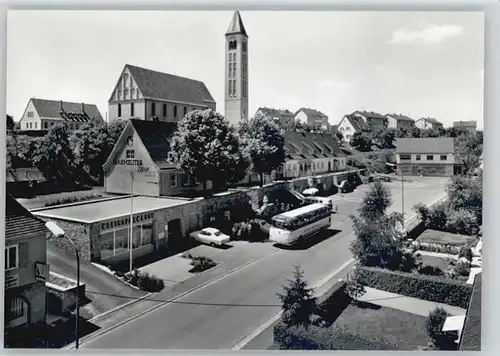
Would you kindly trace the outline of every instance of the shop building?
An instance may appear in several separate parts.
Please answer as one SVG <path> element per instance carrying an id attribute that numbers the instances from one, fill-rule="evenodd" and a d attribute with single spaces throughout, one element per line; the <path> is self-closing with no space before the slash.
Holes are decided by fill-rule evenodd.
<path id="1" fill-rule="evenodd" d="M 123 131 L 103 167 L 105 192 L 113 194 L 133 194 L 156 197 L 165 196 L 176 196 L 189 194 L 203 189 L 202 185 L 193 178 L 186 175 L 184 171 L 177 169 L 175 165 L 168 161 L 168 154 L 172 137 L 177 127 L 177 123 L 157 121 L 147 121 L 135 119 L 130 119 L 127 123 Z"/>
<path id="2" fill-rule="evenodd" d="M 442 138 L 401 138 L 396 140 L 396 154 L 397 174 L 416 176 L 422 175 L 427 176 L 452 176 L 454 173 L 455 160 L 454 143 L 452 138 L 440 137 Z"/>
<path id="3" fill-rule="evenodd" d="M 24 208 L 11 196 L 7 193 L 6 202 L 5 247 L 5 264 L 4 287 L 5 291 L 4 304 L 4 328 L 6 345 L 11 347 L 21 342 L 26 342 L 30 339 L 36 338 L 45 325 L 46 311 L 46 294 L 45 281 L 47 273 L 46 256 L 46 239 L 48 232 L 43 221 L 33 215 Z"/>

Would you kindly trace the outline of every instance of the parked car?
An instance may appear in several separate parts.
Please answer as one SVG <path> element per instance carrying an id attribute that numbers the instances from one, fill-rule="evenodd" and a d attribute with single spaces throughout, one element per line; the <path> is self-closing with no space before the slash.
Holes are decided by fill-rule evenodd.
<path id="1" fill-rule="evenodd" d="M 344 180 L 340 183 L 339 188 L 340 192 L 343 193 L 347 193 L 352 191 L 352 187 L 350 183 L 346 180 Z"/>
<path id="2" fill-rule="evenodd" d="M 214 246 L 218 245 L 219 246 L 226 244 L 230 241 L 230 236 L 224 234 L 217 229 L 208 227 L 201 230 L 192 232 L 189 236 L 198 241 L 204 243 Z"/>
<path id="3" fill-rule="evenodd" d="M 331 198 L 324 197 L 311 196 L 307 197 L 306 196 L 306 201 L 311 204 L 318 203 L 322 204 L 327 205 L 331 208 L 331 213 L 335 214 L 338 213 L 338 207 L 333 201 Z"/>
<path id="4" fill-rule="evenodd" d="M 387 176 L 378 175 L 373 178 L 373 181 L 384 182 L 390 182 L 392 181 L 391 177 Z"/>
<path id="5" fill-rule="evenodd" d="M 302 195 L 307 196 L 314 196 L 318 194 L 319 192 L 320 191 L 316 188 L 307 188 L 309 189 L 305 189 L 302 193 Z"/>

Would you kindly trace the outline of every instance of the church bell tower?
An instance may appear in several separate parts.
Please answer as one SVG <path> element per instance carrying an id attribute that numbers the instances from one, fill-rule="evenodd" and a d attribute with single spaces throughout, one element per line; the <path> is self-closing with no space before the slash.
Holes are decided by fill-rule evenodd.
<path id="1" fill-rule="evenodd" d="M 239 11 L 235 11 L 228 29 L 225 35 L 225 92 L 225 118 L 232 124 L 236 124 L 242 120 L 248 119 L 248 36 L 239 13 Z"/>

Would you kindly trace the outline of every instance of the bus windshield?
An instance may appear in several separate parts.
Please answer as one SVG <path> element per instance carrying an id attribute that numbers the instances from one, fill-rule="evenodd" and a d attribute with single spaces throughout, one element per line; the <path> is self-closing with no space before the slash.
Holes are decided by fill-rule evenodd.
<path id="1" fill-rule="evenodd" d="M 328 206 L 321 204 L 314 204 L 307 207 L 311 207 L 312 208 L 298 214 L 293 214 L 293 216 L 287 216 L 287 214 L 280 214 L 272 218 L 273 224 L 276 228 L 286 230 L 293 231 L 318 221 L 327 217 L 331 215 L 331 210 Z M 304 208 L 299 208 L 298 210 Z"/>

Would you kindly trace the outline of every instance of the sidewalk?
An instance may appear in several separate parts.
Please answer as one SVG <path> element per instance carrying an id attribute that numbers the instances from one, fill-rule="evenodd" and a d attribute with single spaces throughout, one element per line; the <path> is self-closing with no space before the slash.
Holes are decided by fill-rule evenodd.
<path id="1" fill-rule="evenodd" d="M 420 250 L 419 250 L 414 253 L 420 253 L 418 254 L 428 256 L 442 258 L 446 259 L 448 258 L 452 259 L 457 260 L 457 255 L 444 253 L 435 252 Z"/>
<path id="2" fill-rule="evenodd" d="M 366 293 L 363 297 L 359 298 L 359 301 L 362 301 L 385 307 L 396 309 L 410 313 L 427 317 L 430 311 L 437 307 L 441 307 L 448 311 L 453 316 L 463 315 L 467 314 L 465 309 L 441 303 L 432 302 L 383 291 L 375 289 L 369 287 L 365 287 Z"/>

